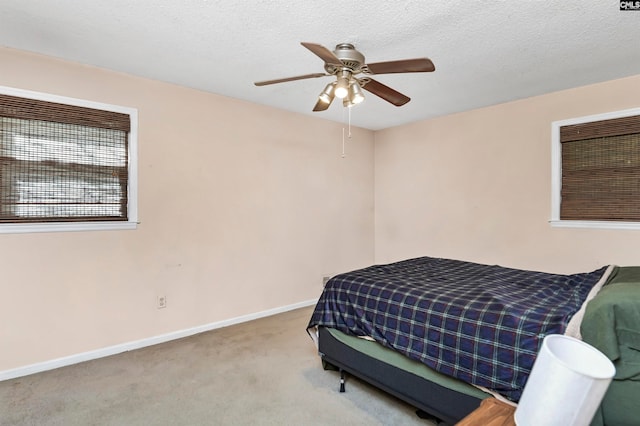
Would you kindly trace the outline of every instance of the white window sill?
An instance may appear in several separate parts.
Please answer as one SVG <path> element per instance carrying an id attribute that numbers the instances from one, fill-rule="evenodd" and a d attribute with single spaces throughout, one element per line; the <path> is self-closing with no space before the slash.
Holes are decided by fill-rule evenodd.
<path id="1" fill-rule="evenodd" d="M 116 222 L 97 222 L 75 223 L 63 223 L 29 224 L 4 224 L 0 225 L 0 234 L 21 233 L 57 232 L 88 231 L 115 230 L 133 230 L 137 228 L 137 222 L 129 222 L 120 221 Z"/>
<path id="2" fill-rule="evenodd" d="M 549 222 L 552 227 L 569 228 L 579 228 L 602 229 L 612 229 L 635 230 L 640 230 L 640 222 L 628 222 L 606 221 L 587 221 L 565 220 L 550 220 Z"/>

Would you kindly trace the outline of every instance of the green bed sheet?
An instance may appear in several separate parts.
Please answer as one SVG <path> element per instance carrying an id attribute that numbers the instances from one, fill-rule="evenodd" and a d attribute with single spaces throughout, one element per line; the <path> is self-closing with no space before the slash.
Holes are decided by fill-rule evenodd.
<path id="1" fill-rule="evenodd" d="M 591 426 L 613 426 L 640 425 L 640 267 L 616 267 L 607 283 L 595 298 L 588 303 L 581 327 L 581 333 L 584 341 L 598 349 L 612 361 L 616 368 L 616 374 L 593 421 Z"/>

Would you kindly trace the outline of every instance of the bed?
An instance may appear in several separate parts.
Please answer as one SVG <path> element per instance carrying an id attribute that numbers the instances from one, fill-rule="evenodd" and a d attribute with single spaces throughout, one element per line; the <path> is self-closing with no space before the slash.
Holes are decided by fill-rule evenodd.
<path id="1" fill-rule="evenodd" d="M 594 420 L 594 425 L 614 425 L 637 424 L 640 413 L 636 407 L 640 392 L 640 267 L 605 266 L 589 272 L 566 275 L 516 269 L 450 259 L 422 257 L 384 265 L 375 265 L 335 276 L 328 281 L 308 323 L 307 331 L 316 342 L 323 365 L 340 371 L 343 390 L 345 373 L 368 382 L 416 407 L 421 416 L 432 417 L 445 424 L 454 424 L 476 409 L 484 398 L 496 397 L 515 404 L 519 399 L 543 338 L 548 334 L 567 334 L 581 338 L 599 349 L 615 363 L 618 372 Z"/>

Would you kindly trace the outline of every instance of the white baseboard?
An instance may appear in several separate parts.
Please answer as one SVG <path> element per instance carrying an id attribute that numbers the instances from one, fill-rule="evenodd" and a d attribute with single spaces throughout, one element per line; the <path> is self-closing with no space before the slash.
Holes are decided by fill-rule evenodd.
<path id="1" fill-rule="evenodd" d="M 290 305 L 258 312 L 191 328 L 168 333 L 135 341 L 125 343 L 42 362 L 4 371 L 0 371 L 0 381 L 21 377 L 66 366 L 113 355 L 186 337 L 200 333 L 282 313 L 304 307 L 314 305 L 318 299 L 314 299 Z"/>

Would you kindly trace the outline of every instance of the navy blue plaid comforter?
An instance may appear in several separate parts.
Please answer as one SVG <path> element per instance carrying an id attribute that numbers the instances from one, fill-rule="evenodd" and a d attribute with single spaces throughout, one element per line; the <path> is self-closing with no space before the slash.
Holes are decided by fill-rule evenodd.
<path id="1" fill-rule="evenodd" d="M 378 342 L 447 375 L 490 389 L 514 401 L 518 401 L 544 336 L 548 334 L 562 334 L 571 318 L 580 308 L 591 289 L 605 273 L 606 267 L 587 273 L 564 275 L 528 271 L 447 259 L 422 257 L 384 265 L 378 265 L 335 276 L 327 283 L 307 327 L 326 326 L 357 336 L 369 336 Z"/>

